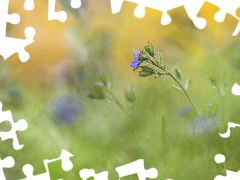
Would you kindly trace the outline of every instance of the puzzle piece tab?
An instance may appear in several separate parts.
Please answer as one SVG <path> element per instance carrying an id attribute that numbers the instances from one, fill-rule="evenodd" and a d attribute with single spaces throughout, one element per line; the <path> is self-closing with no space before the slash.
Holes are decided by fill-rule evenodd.
<path id="1" fill-rule="evenodd" d="M 144 160 L 142 159 L 140 159 L 128 164 L 126 164 L 124 165 L 116 168 L 117 173 L 118 171 L 119 176 L 119 180 L 123 177 L 135 174 L 139 175 L 138 176 L 139 180 L 146 180 L 146 178 L 150 178 L 153 179 L 157 177 L 158 176 L 158 172 L 156 168 L 151 168 L 147 170 L 144 167 Z"/>
<path id="2" fill-rule="evenodd" d="M 70 4 L 72 8 L 77 9 L 75 8 L 80 8 L 81 4 L 81 0 L 71 0 L 71 3 Z"/>
<path id="3" fill-rule="evenodd" d="M 236 0 L 237 1 L 231 1 L 231 2 L 224 0 L 208 0 L 209 3 L 214 4 L 214 5 L 219 7 L 221 9 L 215 14 L 214 19 L 218 22 L 223 22 L 225 19 L 226 14 L 230 14 L 236 18 L 239 19 L 239 18 L 236 14 L 237 9 L 240 7 L 240 1 Z"/>
<path id="4" fill-rule="evenodd" d="M 177 0 L 179 1 L 171 0 L 166 1 L 160 0 L 162 1 L 148 0 L 149 1 L 141 0 L 125 0 L 127 1 L 138 4 L 134 12 L 134 15 L 139 18 L 143 18 L 145 15 L 145 9 L 146 7 L 157 10 L 162 12 L 162 15 L 160 23 L 163 25 L 167 25 L 171 22 L 171 18 L 168 13 L 168 11 L 176 8 L 182 6 L 185 8 L 188 16 L 193 22 L 197 28 L 202 29 L 204 28 L 206 24 L 206 20 L 202 19 L 204 18 L 199 18 L 197 15 L 200 9 L 204 2 L 204 0 L 193 1 L 187 0 Z M 112 13 L 114 14 L 119 12 L 123 3 L 123 0 L 111 0 Z"/>
<path id="5" fill-rule="evenodd" d="M 240 178 L 240 171 L 234 172 L 235 171 L 226 170 L 226 176 L 218 175 L 213 179 L 216 180 L 239 180 Z"/>
<path id="6" fill-rule="evenodd" d="M 48 19 L 49 21 L 56 20 L 57 20 L 61 22 L 65 22 L 67 19 L 67 15 L 65 11 L 60 11 L 56 12 L 55 10 L 56 0 L 48 0 Z M 34 0 L 25 0 L 24 7 L 25 10 L 30 11 L 34 9 Z M 80 8 L 81 4 L 81 0 L 71 0 L 70 4 L 72 8 Z"/>
<path id="7" fill-rule="evenodd" d="M 48 19 L 49 21 L 54 20 L 59 20 L 61 22 L 65 22 L 67 18 L 67 15 L 65 11 L 60 11 L 56 12 L 55 9 L 56 0 L 48 0 Z"/>
<path id="8" fill-rule="evenodd" d="M 4 160 L 0 159 L 0 179 L 2 180 L 6 180 L 6 178 L 4 174 L 3 168 L 10 168 L 14 166 L 15 162 L 13 158 L 14 157 L 9 156 L 5 158 L 3 159 Z"/>
<path id="9" fill-rule="evenodd" d="M 84 180 L 86 180 L 91 177 L 95 178 L 93 179 L 96 180 L 108 180 L 108 171 L 104 171 L 100 173 L 96 174 L 95 171 L 96 170 L 90 169 L 82 169 L 79 173 L 80 177 Z"/>
<path id="10" fill-rule="evenodd" d="M 227 13 L 223 16 L 222 14 L 220 18 L 219 11 L 220 11 L 222 7 L 220 5 L 216 5 L 213 3 L 211 3 L 210 1 L 204 3 L 198 15 L 203 18 L 207 20 L 207 22 L 208 22 L 206 27 L 210 29 L 207 29 L 214 32 L 212 33 L 220 34 L 223 29 L 224 31 L 224 36 L 232 35 L 233 36 L 237 35 L 237 30 L 236 28 L 239 24 L 239 20 L 236 15 L 233 14 L 235 13 Z M 233 31 L 234 29 L 234 33 Z"/>
<path id="11" fill-rule="evenodd" d="M 217 175 L 214 179 L 215 180 L 239 180 L 240 178 L 240 170 L 236 172 L 228 170 L 226 170 L 226 176 L 221 175 Z M 217 164 L 224 163 L 225 161 L 225 156 L 221 154 L 216 154 L 218 155 L 215 155 L 214 159 Z"/>
<path id="12" fill-rule="evenodd" d="M 24 7 L 25 10 L 30 11 L 34 9 L 34 0 L 25 0 Z"/>
<path id="13" fill-rule="evenodd" d="M 198 17 L 198 14 L 204 3 L 207 2 L 211 3 L 220 8 L 220 9 L 214 16 L 215 21 L 219 22 L 223 22 L 225 19 L 226 14 L 228 14 L 240 21 L 240 17 L 236 15 L 237 11 L 240 6 L 240 1 L 231 1 L 231 2 L 224 0 L 193 0 L 195 1 L 189 0 L 170 0 L 166 1 L 160 0 L 159 1 L 153 0 L 147 0 L 149 1 L 141 0 L 125 0 L 126 1 L 138 4 L 134 12 L 134 15 L 138 18 L 143 18 L 145 15 L 145 7 L 157 10 L 162 12 L 161 23 L 163 25 L 167 25 L 171 22 L 171 18 L 168 13 L 170 10 L 183 6 L 185 9 L 189 18 L 193 21 L 194 25 L 198 28 L 201 29 L 205 28 L 207 22 L 204 18 Z M 112 11 L 113 15 L 114 14 L 118 13 L 121 9 L 124 0 L 114 0 L 110 0 Z M 239 22 L 232 35 L 235 36 L 239 33 L 240 29 L 240 22 Z"/>
<path id="14" fill-rule="evenodd" d="M 231 92 L 232 90 L 232 94 L 239 96 L 240 94 L 240 87 L 236 82 L 232 87 Z"/>
<path id="15" fill-rule="evenodd" d="M 230 129 L 231 128 L 240 127 L 240 124 L 229 122 L 228 123 L 228 128 L 226 132 L 227 133 L 219 133 L 222 138 L 228 138 L 229 137 L 231 132 Z"/>
<path id="16" fill-rule="evenodd" d="M 2 104 L 0 101 L 0 123 L 4 121 L 9 121 L 11 125 L 11 130 L 7 132 L 0 132 L 0 137 L 2 141 L 9 139 L 13 139 L 13 147 L 15 150 L 19 150 L 22 149 L 23 145 L 20 145 L 18 140 L 16 132 L 19 131 L 23 131 L 27 129 L 28 125 L 26 121 L 27 120 L 22 119 L 18 121 L 15 123 L 13 120 L 12 116 L 11 111 L 7 110 L 9 111 L 2 112 Z"/>
<path id="17" fill-rule="evenodd" d="M 46 171 L 46 172 L 41 174 L 35 175 L 33 175 L 33 171 L 34 169 L 32 165 L 30 164 L 25 164 L 22 169 L 24 174 L 25 174 L 26 178 L 20 180 L 51 180 L 50 174 L 48 166 L 48 164 L 56 161 L 61 160 L 62 162 L 61 166 L 64 171 L 69 171 L 73 168 L 73 164 L 70 159 L 73 155 L 67 151 L 63 149 L 60 156 L 57 158 L 49 160 L 45 160 L 43 161 Z"/>
<path id="18" fill-rule="evenodd" d="M 12 24 L 18 24 L 20 21 L 20 17 L 17 13 L 12 14 L 8 14 L 8 12 L 9 0 L 1 0 L 0 3 L 0 55 L 2 55 L 3 56 L 5 60 L 15 53 L 19 53 L 18 54 L 20 61 L 25 62 L 30 58 L 30 55 L 26 52 L 24 48 L 28 45 L 34 42 L 33 38 L 35 34 L 35 29 L 32 27 L 28 27 L 25 29 L 25 33 L 26 39 L 20 39 L 16 38 L 6 37 L 6 26 L 7 22 L 11 23 Z"/>

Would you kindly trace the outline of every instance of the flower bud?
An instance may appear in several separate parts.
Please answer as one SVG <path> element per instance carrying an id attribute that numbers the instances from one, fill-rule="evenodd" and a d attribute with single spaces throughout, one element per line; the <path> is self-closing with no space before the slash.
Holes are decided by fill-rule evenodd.
<path id="1" fill-rule="evenodd" d="M 125 95 L 126 100 L 132 103 L 133 103 L 137 100 L 136 99 L 133 89 L 130 87 L 129 86 L 127 90 L 126 90 L 124 95 Z"/>

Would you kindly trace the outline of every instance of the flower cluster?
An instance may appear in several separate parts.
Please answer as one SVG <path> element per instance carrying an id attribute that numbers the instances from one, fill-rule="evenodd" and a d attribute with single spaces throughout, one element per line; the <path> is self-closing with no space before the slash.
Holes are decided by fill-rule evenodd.
<path id="1" fill-rule="evenodd" d="M 140 62 L 138 58 L 141 56 L 141 52 L 138 50 L 139 51 L 134 50 L 134 59 L 130 66 L 133 68 L 137 68 L 139 66 Z"/>
<path id="2" fill-rule="evenodd" d="M 173 68 L 173 72 L 167 70 L 165 65 L 163 65 L 162 60 L 162 54 L 158 53 L 157 57 L 155 57 L 155 51 L 152 44 L 149 41 L 146 47 L 145 45 L 143 50 L 137 50 L 139 51 L 134 50 L 134 59 L 130 66 L 135 69 L 134 70 L 134 71 L 140 68 L 139 75 L 141 77 L 155 76 L 155 78 L 157 78 L 161 76 L 166 75 L 170 76 L 178 85 L 179 86 L 173 85 L 173 87 L 181 91 L 185 94 L 193 108 L 196 114 L 198 115 L 197 111 L 192 102 L 187 92 L 187 90 L 190 86 L 191 82 L 190 78 L 187 78 L 184 83 L 182 82 L 183 78 L 183 75 L 181 71 L 175 64 Z"/>
<path id="3" fill-rule="evenodd" d="M 166 71 L 165 66 L 162 66 L 162 54 L 160 53 L 158 53 L 158 57 L 159 58 L 155 59 L 155 51 L 152 44 L 149 41 L 147 46 L 146 47 L 145 45 L 143 50 L 134 50 L 134 59 L 131 64 L 130 66 L 135 70 L 139 68 L 141 68 L 141 71 L 139 71 L 139 76 L 144 77 L 155 75 L 155 77 L 158 77 L 162 75 L 168 74 L 167 69 Z M 161 69 L 163 71 L 158 71 L 152 67 L 154 66 Z"/>

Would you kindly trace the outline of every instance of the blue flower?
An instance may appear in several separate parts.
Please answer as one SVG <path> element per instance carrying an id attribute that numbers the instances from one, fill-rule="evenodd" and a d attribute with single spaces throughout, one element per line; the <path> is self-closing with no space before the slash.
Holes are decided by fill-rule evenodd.
<path id="1" fill-rule="evenodd" d="M 133 61 L 130 65 L 131 67 L 135 69 L 136 68 L 137 68 L 140 63 L 140 61 L 136 59 L 134 60 Z"/>
<path id="2" fill-rule="evenodd" d="M 138 59 L 140 57 L 141 53 L 138 49 L 138 51 L 134 50 L 134 59 Z"/>
<path id="3" fill-rule="evenodd" d="M 131 62 L 130 66 L 135 69 L 136 68 L 139 66 L 140 62 L 138 59 L 140 57 L 141 53 L 142 52 L 134 50 L 134 59 L 132 63 Z"/>

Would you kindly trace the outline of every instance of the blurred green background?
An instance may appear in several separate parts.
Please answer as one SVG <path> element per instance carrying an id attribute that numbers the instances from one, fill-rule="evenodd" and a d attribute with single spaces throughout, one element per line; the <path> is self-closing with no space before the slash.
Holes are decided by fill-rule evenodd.
<path id="1" fill-rule="evenodd" d="M 225 132 L 228 121 L 240 123 L 239 114 L 239 108 L 240 98 L 231 94 L 231 87 L 235 82 L 240 83 L 240 53 L 239 49 L 240 41 L 239 36 L 231 37 L 238 22 L 235 18 L 228 15 L 223 23 L 216 23 L 213 18 L 218 8 L 206 2 L 198 15 L 207 19 L 207 27 L 202 30 L 197 29 L 188 17 L 183 7 L 177 8 L 169 12 L 172 19 L 171 24 L 164 26 L 160 24 L 161 12 L 146 8 L 146 16 L 140 20 L 133 16 L 133 12 L 137 4 L 124 2 L 121 10 L 118 14 L 112 15 L 109 1 L 83 0 L 81 8 L 77 10 L 70 8 L 69 1 L 59 0 L 56 9 L 66 11 L 68 15 L 67 21 L 63 23 L 56 21 L 48 21 L 47 16 L 48 1 L 36 1 L 34 11 L 26 12 L 23 8 L 24 0 L 10 1 L 9 13 L 19 13 L 22 21 L 17 25 L 7 24 L 7 35 L 13 37 L 24 38 L 24 29 L 28 26 L 32 26 L 36 29 L 35 42 L 25 48 L 30 54 L 30 60 L 25 63 L 20 62 L 16 53 L 5 61 L 1 60 L 1 84 L 0 99 L 3 104 L 3 110 L 11 110 L 15 121 L 23 118 L 29 123 L 26 131 L 17 133 L 20 143 L 24 144 L 24 148 L 19 151 L 15 151 L 12 146 L 12 140 L 0 141 L 1 159 L 11 155 L 16 160 L 13 168 L 5 169 L 7 179 L 19 179 L 25 177 L 22 171 L 23 164 L 33 164 L 35 174 L 44 173 L 43 159 L 58 158 L 63 148 L 75 155 L 71 159 L 75 167 L 69 172 L 63 172 L 59 161 L 50 165 L 51 179 L 80 179 L 79 171 L 84 168 L 95 169 L 96 173 L 107 170 L 109 174 L 109 179 L 117 179 L 118 175 L 114 168 L 144 158 L 146 170 L 154 166 L 158 171 L 158 179 L 165 179 L 169 178 L 181 180 L 190 179 L 212 179 L 219 174 L 223 174 L 226 169 L 237 171 L 240 166 L 239 139 L 240 131 L 236 128 L 231 130 L 231 137 L 225 140 L 219 136 L 219 132 Z M 192 81 L 189 93 L 197 109 L 201 114 L 203 105 L 216 102 L 220 104 L 219 113 L 213 126 L 208 124 L 202 128 L 186 107 L 189 103 L 183 93 L 175 90 L 172 86 L 175 82 L 171 78 L 166 76 L 156 79 L 152 77 L 143 78 L 138 76 L 138 72 L 133 72 L 130 64 L 133 59 L 133 51 L 146 45 L 148 41 L 152 42 L 156 51 L 162 53 L 164 64 L 170 68 L 176 63 L 181 69 L 185 78 L 190 77 Z M 124 92 L 129 86 L 133 87 L 136 98 L 134 105 L 134 115 L 130 118 L 125 115 L 117 105 L 108 100 L 97 100 L 86 97 L 93 84 L 99 80 L 99 76 L 105 74 L 111 84 L 112 92 L 126 108 L 130 107 L 124 97 Z M 222 98 L 206 77 L 206 73 L 212 73 L 222 87 L 224 94 Z M 219 153 L 226 155 L 226 163 L 221 165 L 215 163 L 214 156 Z M 9 122 L 2 122 L 0 126 L 1 131 L 7 131 L 11 128 Z M 125 180 L 138 179 L 136 174 L 121 179 Z"/>

